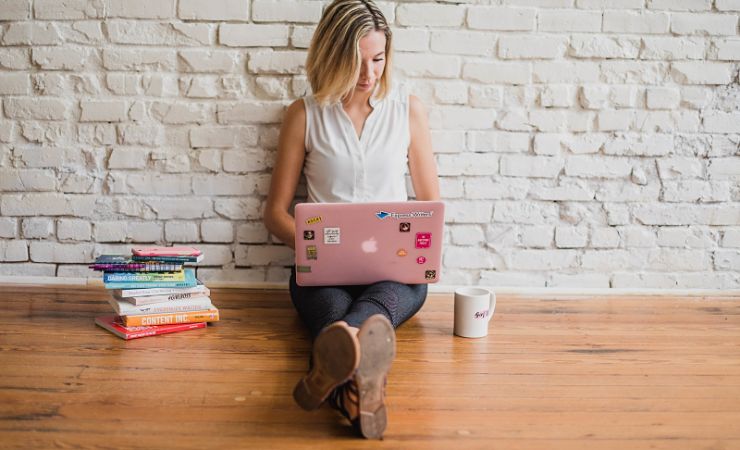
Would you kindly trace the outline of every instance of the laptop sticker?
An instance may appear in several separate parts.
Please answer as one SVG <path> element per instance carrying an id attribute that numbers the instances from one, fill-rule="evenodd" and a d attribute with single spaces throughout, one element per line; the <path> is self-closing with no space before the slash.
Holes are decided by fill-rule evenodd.
<path id="1" fill-rule="evenodd" d="M 304 240 L 314 240 L 315 236 L 315 234 L 314 230 L 304 230 Z"/>
<path id="2" fill-rule="evenodd" d="M 402 232 L 410 232 L 411 228 L 411 224 L 407 222 L 402 222 L 401 224 L 400 222 L 399 231 Z"/>
<path id="3" fill-rule="evenodd" d="M 402 257 L 408 256 L 406 255 L 408 254 L 407 251 L 405 249 L 399 249 L 397 252 L 397 256 Z"/>
<path id="4" fill-rule="evenodd" d="M 324 228 L 324 244 L 341 244 L 341 233 L 340 228 L 331 227 L 333 228 Z"/>
<path id="5" fill-rule="evenodd" d="M 426 271 L 425 272 L 425 279 L 429 280 L 437 278 L 436 277 L 436 270 L 428 270 Z"/>
<path id="6" fill-rule="evenodd" d="M 430 248 L 431 244 L 431 233 L 427 232 L 422 232 L 424 233 L 416 233 L 416 248 L 419 249 Z"/>
<path id="7" fill-rule="evenodd" d="M 304 273 L 310 273 L 311 271 L 311 266 L 299 265 L 296 268 L 297 272 Z"/>
<path id="8" fill-rule="evenodd" d="M 424 264 L 426 262 L 426 258 L 423 256 L 419 256 L 417 259 L 417 263 L 420 264 Z"/>
<path id="9" fill-rule="evenodd" d="M 322 221 L 322 217 L 320 216 L 318 216 L 316 217 L 309 218 L 304 222 L 308 225 L 316 224 L 321 222 Z"/>
<path id="10" fill-rule="evenodd" d="M 317 247 L 314 245 L 310 245 L 306 247 L 306 255 L 308 260 L 317 260 Z"/>

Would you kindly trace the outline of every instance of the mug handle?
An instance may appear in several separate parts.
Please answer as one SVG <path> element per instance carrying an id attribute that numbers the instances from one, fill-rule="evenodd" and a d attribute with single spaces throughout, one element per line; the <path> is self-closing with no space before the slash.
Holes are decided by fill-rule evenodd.
<path id="1" fill-rule="evenodd" d="M 489 313 L 486 321 L 488 324 L 492 318 L 494 314 L 495 302 L 495 293 L 491 290 L 489 290 L 489 310 L 488 308 Z"/>

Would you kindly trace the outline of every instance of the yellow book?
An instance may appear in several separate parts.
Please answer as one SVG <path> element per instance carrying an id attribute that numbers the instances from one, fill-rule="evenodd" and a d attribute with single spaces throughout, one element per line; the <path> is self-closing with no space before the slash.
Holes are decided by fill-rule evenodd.
<path id="1" fill-rule="evenodd" d="M 125 327 L 138 326 L 150 326 L 176 324 L 185 323 L 208 322 L 214 322 L 219 320 L 219 313 L 218 309 L 214 308 L 213 309 L 185 312 L 158 314 L 134 315 L 122 316 Z"/>

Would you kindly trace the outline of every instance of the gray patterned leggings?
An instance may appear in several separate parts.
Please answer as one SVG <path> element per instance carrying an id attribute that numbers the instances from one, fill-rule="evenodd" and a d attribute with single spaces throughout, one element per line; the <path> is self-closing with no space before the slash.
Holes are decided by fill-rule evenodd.
<path id="1" fill-rule="evenodd" d="M 391 281 L 384 281 L 368 285 L 332 286 L 297 286 L 295 279 L 295 268 L 292 269 L 290 281 L 290 292 L 292 301 L 301 319 L 308 327 L 314 337 L 325 327 L 337 321 L 343 320 L 353 327 L 360 327 L 363 322 L 372 315 L 380 313 L 386 316 L 396 328 L 419 311 L 424 304 L 427 294 L 427 284 L 409 285 Z"/>

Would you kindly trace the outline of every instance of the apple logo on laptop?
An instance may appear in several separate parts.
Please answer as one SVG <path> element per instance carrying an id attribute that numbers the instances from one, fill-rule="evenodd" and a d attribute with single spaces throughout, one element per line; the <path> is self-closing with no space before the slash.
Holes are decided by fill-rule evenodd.
<path id="1" fill-rule="evenodd" d="M 361 247 L 364 253 L 375 253 L 378 251 L 378 247 L 376 239 L 372 237 L 362 242 Z"/>

